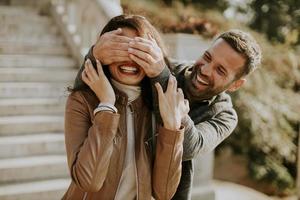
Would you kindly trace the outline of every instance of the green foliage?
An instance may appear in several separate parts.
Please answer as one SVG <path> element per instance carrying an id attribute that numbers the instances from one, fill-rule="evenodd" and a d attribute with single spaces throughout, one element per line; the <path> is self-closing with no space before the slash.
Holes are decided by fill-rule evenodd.
<path id="1" fill-rule="evenodd" d="M 233 96 L 234 104 L 239 116 L 239 123 L 237 128 L 234 133 L 226 140 L 224 145 L 229 145 L 238 153 L 247 156 L 250 161 L 248 165 L 251 177 L 258 181 L 262 181 L 271 184 L 277 194 L 285 194 L 292 190 L 295 186 L 296 169 L 297 145 L 298 136 L 297 134 L 300 116 L 300 94 L 293 91 L 293 84 L 289 83 L 283 83 L 282 80 L 288 80 L 296 84 L 300 76 L 299 65 L 294 79 L 290 79 L 292 66 L 287 62 L 284 67 L 288 68 L 289 74 L 282 73 L 282 71 L 273 65 L 273 57 L 265 57 L 262 67 L 249 77 L 248 84 Z M 277 60 L 283 59 L 293 52 L 283 47 L 277 47 L 276 51 L 281 54 Z M 264 43 L 265 47 L 264 50 L 268 49 L 269 45 Z M 282 77 L 278 76 L 280 73 Z"/>
<path id="2" fill-rule="evenodd" d="M 290 44 L 300 44 L 300 0 L 251 0 L 245 2 L 247 6 L 236 6 L 239 12 L 249 13 L 253 13 L 253 17 L 249 24 L 251 28 L 267 35 L 267 38 L 271 41 Z M 214 9 L 222 12 L 231 6 L 230 5 L 228 0 L 217 0 L 213 1 L 209 0 L 162 0 L 166 5 L 170 6 L 177 2 L 181 2 L 185 5 L 189 5 L 197 7 L 201 7 L 203 9 Z"/>
<path id="3" fill-rule="evenodd" d="M 282 43 L 296 44 L 300 44 L 300 0 L 254 0 L 250 2 L 250 7 L 254 12 L 255 14 L 253 19 L 250 24 L 253 29 L 257 30 L 266 34 L 268 38 L 272 41 L 278 41 Z"/>
<path id="4" fill-rule="evenodd" d="M 224 11 L 228 6 L 229 5 L 228 1 L 224 0 L 217 0 L 213 1 L 209 0 L 162 0 L 166 5 L 171 6 L 175 3 L 173 2 L 180 2 L 184 4 L 185 5 L 189 5 L 189 4 L 202 6 L 202 7 L 210 9 L 216 9 L 222 11 Z"/>
<path id="5" fill-rule="evenodd" d="M 125 13 L 133 13 L 142 15 L 146 17 L 157 28 L 164 33 L 175 33 L 175 32 L 195 34 L 201 34 L 202 36 L 210 38 L 214 36 L 218 33 L 218 28 L 219 24 L 223 23 L 223 17 L 215 12 L 211 12 L 213 20 L 207 20 L 205 14 L 206 13 L 199 12 L 198 8 L 191 5 L 184 6 L 183 4 L 177 1 L 174 2 L 172 8 L 165 5 L 161 1 L 151 1 L 141 0 L 132 4 L 132 0 L 123 0 L 122 3 L 123 9 Z"/>

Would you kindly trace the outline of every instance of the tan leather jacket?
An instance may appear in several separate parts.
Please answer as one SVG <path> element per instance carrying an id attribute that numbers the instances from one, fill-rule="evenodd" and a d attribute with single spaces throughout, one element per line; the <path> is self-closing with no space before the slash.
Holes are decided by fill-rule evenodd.
<path id="1" fill-rule="evenodd" d="M 69 169 L 72 181 L 62 200 L 113 200 L 117 191 L 123 167 L 127 144 L 126 129 L 126 114 L 127 96 L 116 90 L 116 106 L 118 110 L 117 114 L 106 112 L 99 112 L 94 116 L 93 111 L 99 103 L 98 98 L 90 91 L 78 91 L 70 94 L 67 101 L 65 116 L 65 139 Z M 183 128 L 179 131 L 170 131 L 160 126 L 156 140 L 156 149 L 155 158 L 153 156 L 150 143 L 152 138 L 151 129 L 151 113 L 140 98 L 130 104 L 130 106 L 134 114 L 135 128 L 135 155 L 137 171 L 137 199 L 142 200 L 150 200 L 152 196 L 156 199 L 163 200 L 171 199 L 175 193 L 181 177 L 181 166 L 183 147 Z"/>

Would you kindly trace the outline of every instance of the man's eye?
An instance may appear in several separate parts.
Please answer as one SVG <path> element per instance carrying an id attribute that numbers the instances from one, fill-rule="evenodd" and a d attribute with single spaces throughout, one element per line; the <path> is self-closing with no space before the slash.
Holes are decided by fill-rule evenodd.
<path id="1" fill-rule="evenodd" d="M 204 60 L 209 61 L 211 60 L 209 58 L 206 54 L 203 56 Z"/>
<path id="2" fill-rule="evenodd" d="M 225 72 L 219 67 L 218 66 L 217 71 L 220 75 L 225 76 Z"/>

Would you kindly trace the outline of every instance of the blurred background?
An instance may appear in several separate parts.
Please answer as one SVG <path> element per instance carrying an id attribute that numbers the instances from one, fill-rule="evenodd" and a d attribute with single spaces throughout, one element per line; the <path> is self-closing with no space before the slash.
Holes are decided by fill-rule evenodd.
<path id="1" fill-rule="evenodd" d="M 162 34 L 171 57 L 177 59 L 190 62 L 198 58 L 217 34 L 232 28 L 239 28 L 252 33 L 261 46 L 263 53 L 263 65 L 249 77 L 246 85 L 231 95 L 239 117 L 238 126 L 232 135 L 227 138 L 214 152 L 196 157 L 193 199 L 216 200 L 223 199 L 228 200 L 291 199 L 296 200 L 300 191 L 300 178 L 297 178 L 298 159 L 299 155 L 300 109 L 300 0 L 294 0 L 164 0 L 82 0 L 0 0 L 0 176 L 0 200 L 21 199 L 59 199 L 66 189 L 69 182 L 64 146 L 63 125 L 64 104 L 67 95 L 66 88 L 71 85 L 88 49 L 95 41 L 102 28 L 111 17 L 124 13 L 139 14 L 147 17 Z"/>

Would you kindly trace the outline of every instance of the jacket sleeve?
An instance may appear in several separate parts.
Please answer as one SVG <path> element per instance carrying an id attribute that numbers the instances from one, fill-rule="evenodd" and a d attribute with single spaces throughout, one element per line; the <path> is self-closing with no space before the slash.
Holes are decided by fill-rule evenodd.
<path id="1" fill-rule="evenodd" d="M 165 127 L 160 127 L 159 130 L 156 143 L 156 150 L 153 171 L 153 193 L 155 199 L 160 200 L 170 200 L 174 195 L 176 191 L 180 181 L 181 175 L 181 171 L 182 165 L 181 167 L 183 148 L 183 144 L 184 128 L 182 128 L 178 131 L 173 131 L 163 128 Z"/>
<path id="2" fill-rule="evenodd" d="M 184 147 L 183 157 L 183 161 L 190 160 L 199 154 L 201 154 L 212 151 L 219 144 L 232 133 L 235 128 L 237 124 L 237 115 L 234 109 L 233 108 L 224 110 L 219 113 L 215 116 L 205 121 L 195 124 L 192 119 L 188 116 L 184 119 L 183 124 L 185 127 L 185 133 L 183 145 Z"/>
<path id="3" fill-rule="evenodd" d="M 99 112 L 91 123 L 87 104 L 82 96 L 78 91 L 70 94 L 66 103 L 65 118 L 65 139 L 68 163 L 69 168 L 72 179 L 81 190 L 89 192 L 95 192 L 100 190 L 106 177 L 110 161 L 110 159 L 113 149 L 113 140 L 116 134 L 119 121 L 119 114 L 116 114 L 108 112 Z"/>
<path id="4" fill-rule="evenodd" d="M 166 91 L 168 83 L 169 78 L 171 74 L 171 72 L 168 67 L 165 67 L 161 73 L 156 77 L 152 78 L 150 78 L 152 92 L 153 102 L 153 106 L 156 122 L 158 124 L 162 124 L 162 121 L 159 110 L 158 98 L 158 94 L 156 89 L 155 84 L 157 81 L 162 87 L 163 91 Z"/>

